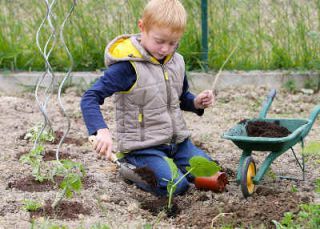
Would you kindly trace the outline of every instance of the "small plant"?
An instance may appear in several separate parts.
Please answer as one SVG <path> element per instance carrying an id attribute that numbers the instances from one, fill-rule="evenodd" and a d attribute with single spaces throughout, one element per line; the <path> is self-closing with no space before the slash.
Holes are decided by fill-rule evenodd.
<path id="1" fill-rule="evenodd" d="M 36 211 L 43 206 L 42 205 L 42 204 L 37 201 L 28 199 L 25 199 L 23 202 L 23 206 L 22 208 L 26 211 Z"/>
<path id="2" fill-rule="evenodd" d="M 285 90 L 289 91 L 288 92 L 293 94 L 297 92 L 297 88 L 296 83 L 294 80 L 290 79 L 283 85 L 283 86 Z"/>
<path id="3" fill-rule="evenodd" d="M 272 180 L 276 180 L 276 176 L 277 177 L 275 172 L 273 171 L 271 167 L 270 166 L 267 170 L 266 175 L 267 176 L 271 178 Z"/>
<path id="4" fill-rule="evenodd" d="M 298 190 L 296 186 L 294 185 L 292 185 L 291 188 L 291 192 L 295 193 L 299 191 Z"/>
<path id="5" fill-rule="evenodd" d="M 320 193 L 320 179 L 317 179 L 316 182 L 316 187 L 315 191 L 318 193 Z"/>
<path id="6" fill-rule="evenodd" d="M 320 222 L 320 205 L 318 204 L 304 204 L 300 205 L 300 210 L 296 217 L 290 212 L 286 212 L 284 215 L 283 219 L 279 222 L 275 220 L 272 220 L 272 221 L 276 227 L 276 229 L 295 229 L 306 228 L 315 229 L 319 228 Z M 304 153 L 307 152 L 318 153 L 320 148 L 320 145 L 316 143 L 312 143 L 305 147 Z M 315 182 L 315 192 L 320 193 L 320 179 L 318 178 Z"/>
<path id="7" fill-rule="evenodd" d="M 33 220 L 32 218 L 31 223 L 31 224 L 30 228 L 33 229 L 68 229 L 68 227 L 63 225 L 57 225 L 53 223 L 50 222 L 49 219 L 45 218 L 41 218 L 37 221 Z"/>
<path id="8" fill-rule="evenodd" d="M 25 140 L 31 140 L 29 141 L 35 142 L 37 138 L 41 131 L 42 127 L 42 125 L 41 124 L 37 124 L 28 131 L 27 132 L 24 137 Z M 43 130 L 40 137 L 38 141 L 42 143 L 45 142 L 53 142 L 55 138 L 53 133 L 52 129 L 48 130 Z"/>
<path id="9" fill-rule="evenodd" d="M 99 223 L 96 224 L 91 226 L 90 229 L 109 229 L 111 228 L 107 225 Z"/>
<path id="10" fill-rule="evenodd" d="M 60 184 L 60 189 L 52 205 L 52 209 L 56 207 L 64 197 L 71 198 L 73 197 L 73 193 L 79 193 L 82 188 L 82 184 L 81 180 L 85 175 L 85 171 L 83 165 L 80 163 L 69 160 L 65 160 L 49 162 L 43 162 L 43 156 L 44 148 L 42 143 L 46 141 L 54 141 L 53 131 L 52 133 L 51 129 L 49 132 L 45 131 L 41 131 L 41 126 L 37 125 L 28 132 L 25 136 L 26 139 L 30 139 L 34 141 L 38 138 L 39 134 L 41 134 L 38 140 L 39 141 L 35 148 L 34 148 L 27 154 L 23 155 L 20 159 L 21 162 L 31 165 L 32 169 L 32 174 L 36 180 L 41 182 L 45 180 L 49 180 L 54 181 L 54 177 L 58 176 L 63 177 L 63 181 Z"/>
<path id="11" fill-rule="evenodd" d="M 24 139 L 33 141 L 34 142 L 38 139 L 38 144 L 30 150 L 30 152 L 24 155 L 20 158 L 20 160 L 23 164 L 27 164 L 31 165 L 32 169 L 32 174 L 37 181 L 42 182 L 46 179 L 48 178 L 45 172 L 46 168 L 46 164 L 43 163 L 43 158 L 44 148 L 43 143 L 46 142 L 54 142 L 54 137 L 53 132 L 54 131 L 50 130 L 49 131 L 43 130 L 41 134 L 42 127 L 41 125 L 37 125 L 32 128 L 25 134 Z"/>
<path id="12" fill-rule="evenodd" d="M 311 78 L 307 79 L 304 81 L 304 88 L 309 89 L 313 89 L 311 90 L 317 91 L 318 87 L 318 83 L 317 80 L 315 80 Z"/>
<path id="13" fill-rule="evenodd" d="M 171 172 L 171 180 L 163 179 L 168 182 L 167 186 L 168 198 L 168 202 L 167 209 L 171 211 L 172 205 L 172 203 L 173 195 L 175 191 L 177 186 L 183 179 L 185 177 L 190 173 L 194 176 L 196 177 L 205 176 L 211 176 L 218 172 L 221 169 L 216 163 L 205 158 L 200 156 L 193 156 L 189 161 L 190 166 L 186 168 L 188 172 L 183 175 L 179 180 L 175 181 L 179 176 L 177 167 L 171 158 L 165 157 L 165 159 L 169 165 Z"/>
<path id="14" fill-rule="evenodd" d="M 83 166 L 81 163 L 70 161 L 72 160 L 62 160 L 56 163 L 58 164 L 53 168 L 53 175 L 63 176 L 64 178 L 60 185 L 60 189 L 56 196 L 55 200 L 52 205 L 52 208 L 55 208 L 60 202 L 64 197 L 71 198 L 72 198 L 74 192 L 78 193 L 80 192 L 82 188 L 82 184 L 81 180 L 85 175 L 85 171 Z"/>
<path id="15" fill-rule="evenodd" d="M 28 154 L 23 155 L 20 159 L 20 160 L 23 164 L 27 164 L 31 165 L 32 169 L 32 175 L 35 179 L 36 180 L 40 182 L 44 181 L 47 177 L 46 175 L 42 173 L 43 159 L 42 161 L 43 157 L 42 154 L 44 150 L 44 147 L 41 145 L 37 145 L 36 148 L 32 149 Z"/>

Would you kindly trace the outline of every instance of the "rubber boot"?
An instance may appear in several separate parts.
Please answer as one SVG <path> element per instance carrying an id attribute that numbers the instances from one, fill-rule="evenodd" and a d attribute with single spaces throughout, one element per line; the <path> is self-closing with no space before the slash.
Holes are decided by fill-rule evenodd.
<path id="1" fill-rule="evenodd" d="M 199 189 L 210 190 L 214 192 L 222 192 L 225 190 L 226 186 L 229 182 L 228 181 L 227 174 L 224 172 L 218 172 L 214 175 L 209 177 L 196 177 L 194 181 L 195 187 Z"/>

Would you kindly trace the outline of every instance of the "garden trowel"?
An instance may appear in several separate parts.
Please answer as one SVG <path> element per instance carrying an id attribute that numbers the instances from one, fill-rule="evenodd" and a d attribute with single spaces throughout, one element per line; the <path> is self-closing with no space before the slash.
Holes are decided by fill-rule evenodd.
<path id="1" fill-rule="evenodd" d="M 156 187 L 156 179 L 154 174 L 153 171 L 146 167 L 138 168 L 136 168 L 136 166 L 126 162 L 120 162 L 116 155 L 112 153 L 111 156 L 111 161 L 116 164 L 119 169 L 119 172 L 122 177 L 132 182 L 137 183 L 150 185 L 154 187 L 155 185 Z M 96 136 L 90 136 L 89 138 L 89 142 L 93 145 L 97 144 L 96 143 Z"/>

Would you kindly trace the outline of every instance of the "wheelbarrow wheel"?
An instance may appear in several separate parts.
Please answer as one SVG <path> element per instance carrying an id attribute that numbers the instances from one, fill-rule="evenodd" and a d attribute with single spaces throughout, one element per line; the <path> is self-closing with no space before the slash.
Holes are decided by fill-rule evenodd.
<path id="1" fill-rule="evenodd" d="M 243 194 L 244 197 L 246 198 L 252 195 L 254 191 L 255 185 L 253 182 L 253 179 L 256 174 L 256 166 L 254 161 L 252 157 L 251 156 L 244 158 L 244 162 L 242 167 L 241 176 L 241 190 Z"/>

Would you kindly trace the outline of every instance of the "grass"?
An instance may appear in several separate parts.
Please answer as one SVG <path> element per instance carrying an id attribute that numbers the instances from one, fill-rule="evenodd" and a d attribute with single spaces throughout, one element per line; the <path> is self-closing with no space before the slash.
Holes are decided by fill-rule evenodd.
<path id="1" fill-rule="evenodd" d="M 320 0 L 241 0 L 222 0 L 220 1 L 208 1 L 209 49 L 209 69 L 218 69 L 237 43 L 239 47 L 224 69 L 251 70 L 255 69 L 270 70 L 277 69 L 320 70 Z M 143 7 L 147 0 L 122 0 L 118 1 L 104 0 L 91 1 L 83 0 L 78 2 L 70 21 L 66 25 L 64 34 L 67 45 L 73 56 L 75 63 L 73 70 L 94 70 L 104 68 L 104 49 L 108 41 L 118 35 L 125 33 L 138 33 L 136 25 Z M 35 39 L 36 31 L 45 15 L 46 9 L 44 1 L 20 0 L 16 1 L 0 1 L 0 70 L 44 70 L 44 62 L 36 45 Z M 184 0 L 183 3 L 188 12 L 188 26 L 179 48 L 179 52 L 184 55 L 188 70 L 201 69 L 201 14 L 200 1 Z M 58 42 L 49 60 L 55 70 L 65 71 L 69 60 L 65 51 Z M 53 8 L 54 18 L 53 22 L 57 33 L 60 25 L 72 1 L 57 1 Z M 47 23 L 45 27 L 41 32 L 41 42 L 42 48 L 51 32 Z"/>

